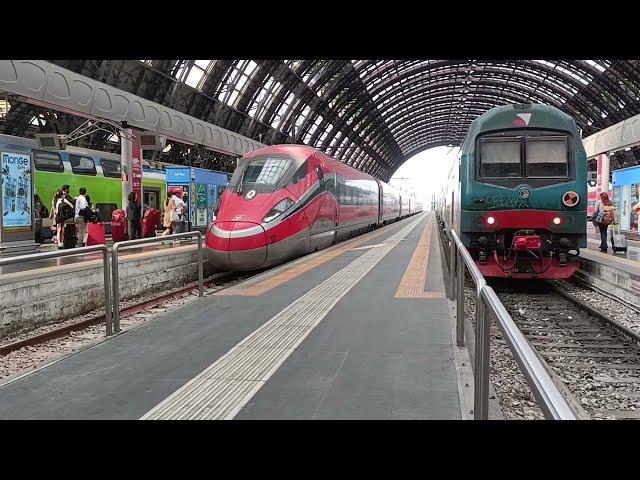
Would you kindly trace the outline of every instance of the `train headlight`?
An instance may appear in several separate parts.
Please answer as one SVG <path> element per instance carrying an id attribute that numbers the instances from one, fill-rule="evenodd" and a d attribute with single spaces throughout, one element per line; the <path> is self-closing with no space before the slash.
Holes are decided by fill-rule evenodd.
<path id="1" fill-rule="evenodd" d="M 562 218 L 560 217 L 554 217 L 553 219 L 553 223 L 556 225 L 560 225 L 562 222 Z"/>
<path id="2" fill-rule="evenodd" d="M 285 198 L 285 199 L 281 201 L 272 208 L 263 219 L 263 222 L 270 222 L 281 214 L 294 204 L 294 201 L 289 198 Z"/>
<path id="3" fill-rule="evenodd" d="M 492 225 L 495 223 L 495 217 L 491 216 L 488 216 L 486 220 L 487 224 Z"/>

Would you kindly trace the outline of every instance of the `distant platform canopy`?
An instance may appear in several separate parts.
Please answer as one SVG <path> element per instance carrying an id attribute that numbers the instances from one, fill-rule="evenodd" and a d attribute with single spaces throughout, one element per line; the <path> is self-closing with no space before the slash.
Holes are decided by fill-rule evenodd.
<path id="1" fill-rule="evenodd" d="M 460 146 L 471 120 L 494 106 L 512 103 L 541 103 L 554 106 L 574 117 L 584 137 L 640 113 L 640 60 L 513 60 L 509 61 L 469 60 L 182 60 L 51 60 L 55 64 L 230 130 L 265 144 L 302 143 L 315 147 L 344 162 L 387 181 L 404 161 L 423 150 L 438 146 Z M 33 110 L 27 110 L 21 118 L 9 112 L 1 131 L 19 136 L 33 126 Z M 640 149 L 636 147 L 616 153 L 612 159 L 614 168 L 640 163 Z M 102 148 L 109 138 L 100 138 L 91 147 Z M 191 154 L 191 149 L 175 148 L 174 155 Z"/>

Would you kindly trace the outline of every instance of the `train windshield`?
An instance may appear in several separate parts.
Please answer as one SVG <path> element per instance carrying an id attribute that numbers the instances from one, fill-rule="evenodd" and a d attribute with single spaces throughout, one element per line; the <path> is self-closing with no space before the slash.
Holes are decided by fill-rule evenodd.
<path id="1" fill-rule="evenodd" d="M 481 176 L 484 178 L 513 178 L 522 176 L 520 154 L 520 141 L 516 139 L 511 140 L 495 139 L 481 141 L 481 150 L 480 154 L 481 162 Z"/>
<path id="2" fill-rule="evenodd" d="M 567 178 L 569 174 L 569 160 L 568 137 L 560 135 L 539 135 L 537 136 L 529 136 L 502 138 L 484 138 L 480 140 L 480 177 L 487 179 L 514 179 L 529 178 L 538 179 Z"/>
<path id="3" fill-rule="evenodd" d="M 538 137 L 538 138 L 526 138 L 526 176 L 529 178 L 563 178 L 568 176 L 568 159 L 567 140 L 563 137 Z"/>
<path id="4" fill-rule="evenodd" d="M 232 190 L 236 192 L 254 190 L 258 193 L 267 193 L 275 191 L 278 184 L 293 162 L 291 159 L 270 157 L 252 159 L 242 168 L 237 169 L 234 173 L 230 183 Z"/>

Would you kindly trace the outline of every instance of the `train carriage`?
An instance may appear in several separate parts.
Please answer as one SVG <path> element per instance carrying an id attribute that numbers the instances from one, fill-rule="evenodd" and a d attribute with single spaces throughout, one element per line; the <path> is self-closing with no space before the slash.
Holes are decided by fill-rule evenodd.
<path id="1" fill-rule="evenodd" d="M 447 188 L 441 203 L 439 214 L 447 229 L 454 227 L 476 261 L 482 274 L 488 277 L 541 278 L 568 278 L 579 268 L 575 257 L 586 244 L 587 172 L 586 157 L 579 132 L 573 119 L 558 109 L 550 106 L 535 104 L 497 106 L 473 121 L 462 146 L 459 163 L 452 168 Z"/>
<path id="2" fill-rule="evenodd" d="M 370 230 L 400 217 L 400 198 L 395 189 L 371 176 L 342 163 L 313 148 L 301 145 L 275 145 L 251 152 L 240 160 L 227 189 L 223 193 L 217 218 L 210 226 L 206 236 L 207 255 L 210 263 L 219 269 L 248 270 L 269 267 L 304 254 L 318 250 L 356 234 Z"/>

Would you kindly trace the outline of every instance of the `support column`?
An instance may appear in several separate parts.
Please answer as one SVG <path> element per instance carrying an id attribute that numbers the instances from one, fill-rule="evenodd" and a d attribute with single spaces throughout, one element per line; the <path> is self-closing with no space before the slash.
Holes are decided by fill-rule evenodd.
<path id="1" fill-rule="evenodd" d="M 123 176 L 122 179 L 122 209 L 126 209 L 128 201 L 127 198 L 132 189 L 133 181 L 132 174 L 133 176 L 132 159 L 132 129 L 128 128 L 124 128 L 123 132 L 121 132 L 120 140 L 121 144 L 121 163 Z M 126 181 L 124 178 L 126 173 Z"/>
<path id="2" fill-rule="evenodd" d="M 597 160 L 597 178 L 596 191 L 598 200 L 601 193 L 609 193 L 610 160 L 608 153 L 598 154 L 596 158 Z"/>

